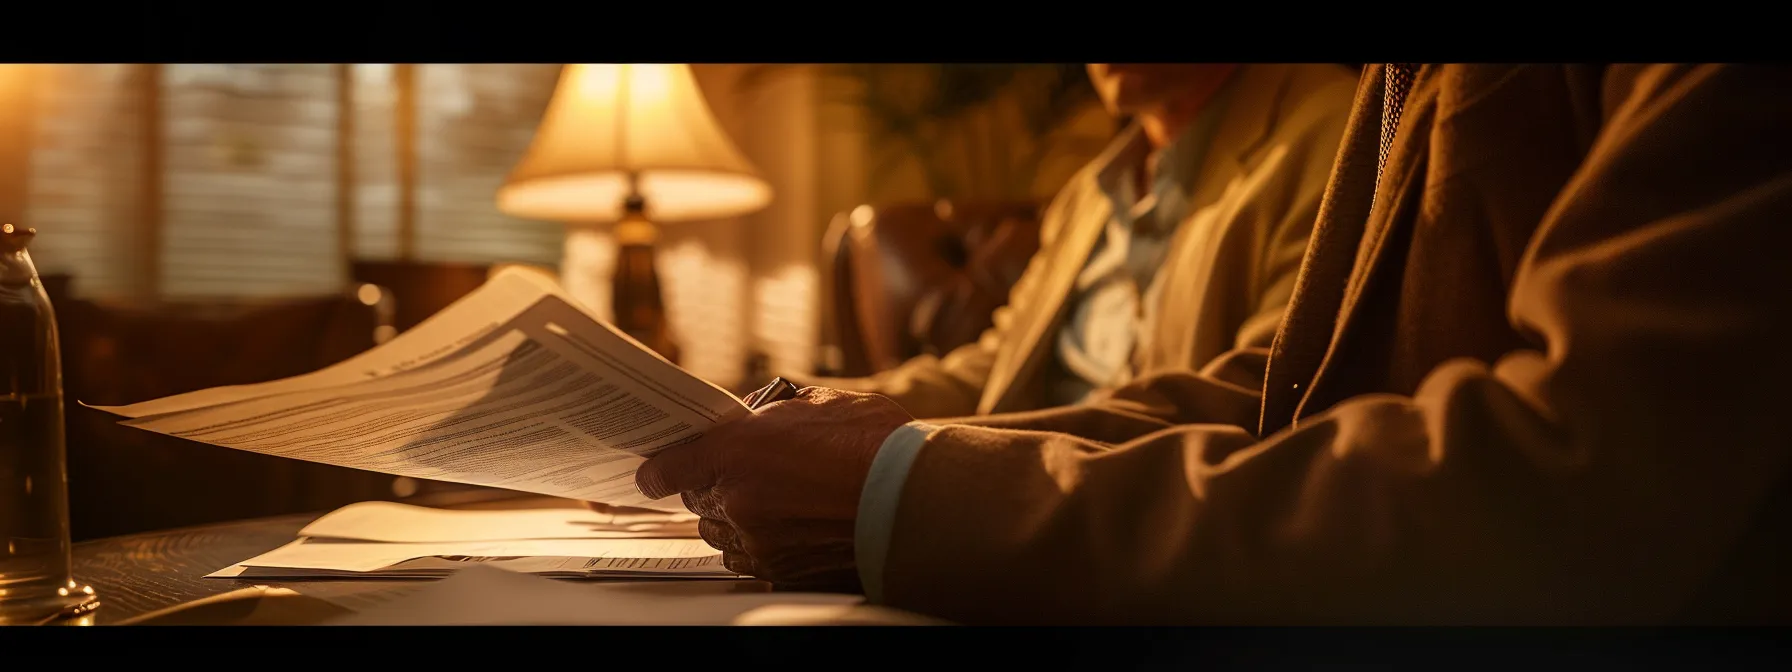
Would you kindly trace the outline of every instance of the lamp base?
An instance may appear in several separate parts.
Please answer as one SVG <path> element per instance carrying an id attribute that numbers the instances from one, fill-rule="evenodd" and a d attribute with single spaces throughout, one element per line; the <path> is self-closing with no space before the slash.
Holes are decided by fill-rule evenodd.
<path id="1" fill-rule="evenodd" d="M 670 361 L 677 362 L 680 352 L 671 336 L 669 325 L 666 319 L 660 287 L 654 265 L 654 253 L 652 244 L 622 244 L 619 249 L 617 271 L 613 279 L 612 307 L 617 328 Z"/>
<path id="2" fill-rule="evenodd" d="M 612 310 L 617 328 L 670 361 L 678 362 L 679 350 L 671 335 L 656 269 L 654 243 L 657 238 L 657 228 L 644 217 L 626 217 L 615 226 L 615 234 L 618 245 L 618 256 L 612 283 Z"/>

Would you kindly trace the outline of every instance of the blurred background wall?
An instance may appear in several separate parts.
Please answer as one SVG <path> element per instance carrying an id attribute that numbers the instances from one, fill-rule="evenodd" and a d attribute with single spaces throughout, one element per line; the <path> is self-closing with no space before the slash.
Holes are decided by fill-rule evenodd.
<path id="1" fill-rule="evenodd" d="M 44 273 L 69 276 L 74 296 L 124 300 L 277 298 L 336 292 L 351 288 L 351 265 L 359 260 L 538 265 L 552 270 L 561 260 L 562 225 L 509 218 L 497 212 L 494 192 L 527 146 L 555 85 L 560 66 L 551 64 L 70 64 L 1 66 L 0 217 L 40 229 L 33 254 Z M 831 217 L 861 204 L 963 199 L 1047 198 L 1110 137 L 1115 124 L 1092 103 L 1079 65 L 805 65 L 698 64 L 693 70 L 721 124 L 771 183 L 776 198 L 767 209 L 736 220 L 666 226 L 659 259 L 669 313 L 688 370 L 724 385 L 740 384 L 754 353 L 780 371 L 813 369 L 821 310 L 820 238 Z"/>

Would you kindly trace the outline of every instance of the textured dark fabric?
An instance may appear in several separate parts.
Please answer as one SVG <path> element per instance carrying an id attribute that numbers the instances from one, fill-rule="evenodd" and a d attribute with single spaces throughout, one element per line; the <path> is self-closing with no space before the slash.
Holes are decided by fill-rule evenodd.
<path id="1" fill-rule="evenodd" d="M 1417 64 L 1388 63 L 1384 65 L 1384 77 L 1383 106 L 1381 117 L 1379 152 L 1376 183 L 1379 188 L 1380 175 L 1385 168 L 1401 116 L 1406 97 L 1410 91 L 1418 68 Z"/>
<path id="2" fill-rule="evenodd" d="M 1661 624 L 1677 622 L 1785 623 L 1791 611 L 1784 490 L 1792 477 L 1792 450 L 1784 420 L 1792 294 L 1785 252 L 1792 244 L 1792 70 L 1779 65 L 1447 65 L 1420 67 L 1403 102 L 1378 204 L 1368 207 L 1383 131 L 1386 67 L 1368 68 L 1299 281 L 1264 373 L 1260 433 L 1234 418 L 1241 381 L 1173 372 L 1118 390 L 1108 402 L 1034 416 L 1030 424 L 976 419 L 928 434 L 904 484 L 890 536 L 882 596 L 888 604 L 971 624 Z"/>

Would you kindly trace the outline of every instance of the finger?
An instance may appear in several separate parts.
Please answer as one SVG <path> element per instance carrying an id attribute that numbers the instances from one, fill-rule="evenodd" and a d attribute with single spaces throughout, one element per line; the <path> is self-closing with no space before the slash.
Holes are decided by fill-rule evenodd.
<path id="1" fill-rule="evenodd" d="M 744 548 L 740 543 L 738 533 L 732 526 L 722 522 L 709 519 L 704 519 L 699 521 L 698 527 L 699 535 L 710 545 L 717 550 L 725 552 L 744 552 Z"/>
<path id="2" fill-rule="evenodd" d="M 796 392 L 793 398 L 817 402 L 839 395 L 840 391 L 833 388 L 812 386 L 803 387 Z"/>
<path id="3" fill-rule="evenodd" d="M 754 406 L 764 390 L 760 389 L 748 394 L 747 396 L 741 398 L 742 404 L 750 408 Z"/>
<path id="4" fill-rule="evenodd" d="M 750 576 L 757 576 L 758 572 L 757 568 L 751 557 L 743 552 L 725 552 L 723 554 L 723 564 L 729 570 L 738 574 Z"/>
<path id="5" fill-rule="evenodd" d="M 700 440 L 694 443 L 667 449 L 643 463 L 636 470 L 636 486 L 646 498 L 656 500 L 686 491 L 705 489 L 714 486 L 718 475 L 717 463 L 710 441 Z"/>
<path id="6" fill-rule="evenodd" d="M 762 416 L 792 412 L 801 407 L 813 405 L 831 398 L 839 392 L 830 388 L 818 387 L 799 387 L 796 391 L 786 398 L 768 403 L 758 407 L 755 411 L 757 415 Z"/>
<path id="7" fill-rule="evenodd" d="M 681 498 L 687 509 L 701 517 L 725 521 L 729 521 L 713 488 L 684 491 Z"/>

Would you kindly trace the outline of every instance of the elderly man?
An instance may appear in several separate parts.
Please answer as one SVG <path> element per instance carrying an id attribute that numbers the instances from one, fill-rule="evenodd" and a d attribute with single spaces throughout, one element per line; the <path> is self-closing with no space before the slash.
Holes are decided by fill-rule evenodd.
<path id="1" fill-rule="evenodd" d="M 1696 621 L 1787 621 L 1792 605 L 1786 582 L 1792 444 L 1784 418 L 1792 313 L 1792 226 L 1792 69 L 1767 65 L 1386 65 L 1368 67 L 1293 298 L 1261 377 L 1260 413 L 1254 427 L 1210 423 L 1247 381 L 1174 373 L 1140 380 L 1095 405 L 963 423 L 917 423 L 882 397 L 815 388 L 645 462 L 636 481 L 651 497 L 684 491 L 732 566 L 785 586 L 863 589 L 874 601 L 962 621 L 1013 623 L 1662 623 Z"/>
<path id="2" fill-rule="evenodd" d="M 870 378 L 810 380 L 811 384 L 884 394 L 919 418 L 1026 410 L 1072 404 L 1148 372 L 1198 369 L 1232 348 L 1267 348 L 1288 300 L 1347 116 L 1356 77 L 1342 65 L 1228 64 L 1091 64 L 1088 69 L 1096 91 L 1110 113 L 1135 119 L 1113 144 L 1066 185 L 1042 218 L 1041 248 L 994 319 L 994 326 L 978 340 L 938 358 L 926 355 Z"/>

